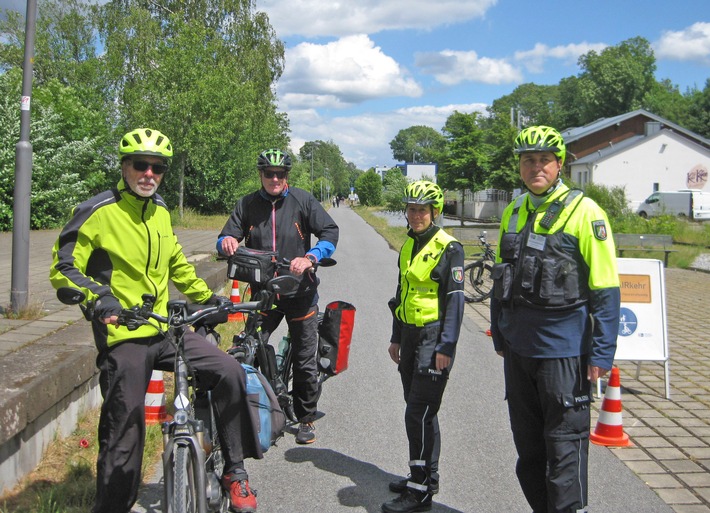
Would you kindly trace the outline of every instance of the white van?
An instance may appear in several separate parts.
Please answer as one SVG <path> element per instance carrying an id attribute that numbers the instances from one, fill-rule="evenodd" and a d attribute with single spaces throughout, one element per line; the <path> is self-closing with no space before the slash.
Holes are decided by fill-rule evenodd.
<path id="1" fill-rule="evenodd" d="M 687 189 L 673 192 L 656 192 L 650 195 L 637 209 L 637 213 L 644 218 L 662 215 L 675 215 L 689 218 L 695 220 L 710 220 L 710 192 Z"/>

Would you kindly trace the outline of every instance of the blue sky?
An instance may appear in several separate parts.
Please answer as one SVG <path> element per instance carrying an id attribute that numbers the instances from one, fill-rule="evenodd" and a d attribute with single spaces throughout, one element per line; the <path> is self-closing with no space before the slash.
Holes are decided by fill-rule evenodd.
<path id="1" fill-rule="evenodd" d="M 710 5 L 707 0 L 664 0 L 579 2 L 504 0 L 368 0 L 335 2 L 322 0 L 257 0 L 257 9 L 267 12 L 279 38 L 286 43 L 285 72 L 276 87 L 280 109 L 287 113 L 291 122 L 292 149 L 297 152 L 306 140 L 333 140 L 341 149 L 346 160 L 354 162 L 359 168 L 395 164 L 388 144 L 401 129 L 424 124 L 440 130 L 451 112 L 482 110 L 494 100 L 510 93 L 521 83 L 556 84 L 561 78 L 578 74 L 577 57 L 640 35 L 652 43 L 657 61 L 656 79 L 668 78 L 683 91 L 690 87 L 703 88 L 710 75 Z"/>
<path id="2" fill-rule="evenodd" d="M 316 140 L 332 141 L 340 147 L 346 160 L 365 170 L 376 165 L 394 165 L 389 143 L 401 129 L 422 124 L 440 130 L 454 109 L 462 112 L 483 111 L 488 104 L 524 83 L 555 84 L 562 78 L 578 74 L 577 57 L 640 35 L 652 43 L 657 61 L 656 79 L 668 78 L 683 91 L 692 86 L 702 89 L 710 75 L 710 2 L 706 0 L 597 0 L 593 2 L 546 0 L 349 0 L 256 0 L 256 9 L 267 12 L 279 38 L 286 43 L 285 72 L 276 86 L 280 109 L 289 115 L 293 151 L 297 152 L 305 141 Z M 24 12 L 27 0 L 0 0 L 0 9 L 9 7 Z"/>

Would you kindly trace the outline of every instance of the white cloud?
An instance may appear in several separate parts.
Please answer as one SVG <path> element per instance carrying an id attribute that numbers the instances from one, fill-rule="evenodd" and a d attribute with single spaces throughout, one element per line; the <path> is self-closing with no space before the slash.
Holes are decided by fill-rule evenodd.
<path id="1" fill-rule="evenodd" d="M 695 61 L 710 65 L 710 23 L 706 22 L 699 22 L 681 31 L 666 31 L 654 45 L 654 52 L 656 57 L 660 59 L 687 61 Z"/>
<path id="2" fill-rule="evenodd" d="M 322 45 L 310 43 L 302 43 L 286 51 L 284 73 L 278 83 L 277 90 L 281 99 L 282 109 L 316 107 L 343 108 L 371 99 L 396 96 L 417 97 L 422 94 L 422 89 L 396 61 L 382 52 L 367 35 L 355 35 Z"/>
<path id="3" fill-rule="evenodd" d="M 550 47 L 544 44 L 538 43 L 530 50 L 515 52 L 514 58 L 522 63 L 529 72 L 538 74 L 544 72 L 544 65 L 547 60 L 552 59 L 556 59 L 561 60 L 564 65 L 572 65 L 576 64 L 580 56 L 591 51 L 599 53 L 609 45 L 602 43 L 590 43 L 584 42 L 570 45 Z"/>
<path id="4" fill-rule="evenodd" d="M 378 165 L 390 166 L 395 164 L 388 144 L 400 130 L 416 125 L 429 126 L 440 131 L 447 119 L 454 111 L 465 112 L 478 112 L 485 113 L 486 105 L 479 103 L 475 104 L 456 104 L 441 106 L 422 106 L 399 109 L 387 112 L 328 118 L 323 118 L 313 110 L 290 111 L 289 116 L 293 133 L 299 135 L 291 140 L 291 148 L 297 153 L 306 141 L 321 140 L 327 141 L 332 140 L 341 150 L 346 161 L 355 163 L 359 169 L 365 170 Z"/>
<path id="5" fill-rule="evenodd" d="M 445 0 L 434 2 L 427 0 L 368 0 L 329 2 L 321 0 L 263 0 L 256 6 L 267 13 L 280 38 L 292 35 L 300 35 L 308 37 L 353 35 L 363 33 L 373 34 L 384 30 L 419 29 L 428 31 L 442 25 L 459 23 L 483 16 L 487 10 L 496 4 L 498 0 Z"/>
<path id="6" fill-rule="evenodd" d="M 520 70 L 509 63 L 504 59 L 494 59 L 485 57 L 479 58 L 475 51 L 464 51 L 444 50 L 440 52 L 427 52 L 417 53 L 415 63 L 421 69 L 423 73 L 432 75 L 440 82 L 447 85 L 454 85 L 465 81 L 472 82 L 490 84 L 519 83 L 523 77 Z"/>

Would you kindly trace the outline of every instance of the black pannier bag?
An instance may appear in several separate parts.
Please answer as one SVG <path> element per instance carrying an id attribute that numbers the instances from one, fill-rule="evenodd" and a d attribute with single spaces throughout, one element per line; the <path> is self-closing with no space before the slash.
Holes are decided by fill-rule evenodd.
<path id="1" fill-rule="evenodd" d="M 242 281 L 254 285 L 264 285 L 270 279 L 274 277 L 275 271 L 275 264 L 277 257 L 277 252 L 259 250 L 248 248 L 243 246 L 239 246 L 234 254 L 228 258 L 228 278 L 234 280 Z"/>
<path id="2" fill-rule="evenodd" d="M 325 307 L 323 318 L 319 326 L 318 366 L 320 371 L 330 375 L 335 375 L 347 369 L 356 308 L 352 304 L 342 301 L 333 301 Z"/>

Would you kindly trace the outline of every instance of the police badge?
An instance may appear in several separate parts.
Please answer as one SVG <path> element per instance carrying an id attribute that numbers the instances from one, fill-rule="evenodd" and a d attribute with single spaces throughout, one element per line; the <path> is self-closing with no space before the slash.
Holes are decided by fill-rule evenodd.
<path id="1" fill-rule="evenodd" d="M 593 231 L 595 238 L 601 241 L 605 241 L 607 238 L 607 229 L 604 220 L 592 221 Z"/>

